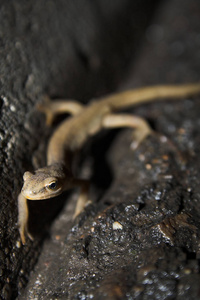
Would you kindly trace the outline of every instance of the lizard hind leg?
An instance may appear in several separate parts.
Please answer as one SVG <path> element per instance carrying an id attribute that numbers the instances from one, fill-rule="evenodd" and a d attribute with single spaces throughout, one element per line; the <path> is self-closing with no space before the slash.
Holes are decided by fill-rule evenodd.
<path id="1" fill-rule="evenodd" d="M 45 114 L 46 118 L 46 124 L 49 126 L 51 126 L 56 116 L 60 114 L 67 113 L 68 113 L 74 116 L 80 113 L 83 108 L 83 105 L 74 100 L 68 100 L 60 99 L 50 100 L 50 99 L 46 94 L 42 103 L 37 104 L 37 109 Z"/>
<path id="2" fill-rule="evenodd" d="M 131 142 L 131 147 L 132 149 L 136 149 L 139 145 L 148 135 L 152 134 L 153 131 L 147 122 L 142 118 L 134 115 L 124 114 L 107 114 L 103 119 L 103 127 L 106 128 L 112 128 L 127 127 L 134 128 L 134 139 L 132 143 Z"/>

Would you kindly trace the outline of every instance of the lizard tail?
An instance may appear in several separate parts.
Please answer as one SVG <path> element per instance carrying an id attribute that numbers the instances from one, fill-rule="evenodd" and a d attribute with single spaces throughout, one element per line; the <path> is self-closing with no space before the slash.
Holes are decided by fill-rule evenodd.
<path id="1" fill-rule="evenodd" d="M 191 96 L 195 95 L 199 93 L 200 95 L 200 82 L 195 84 L 191 84 L 171 85 L 160 85 L 152 86 L 130 90 L 122 92 L 116 94 L 112 94 L 106 97 L 101 100 L 107 105 L 109 104 L 112 108 L 112 110 L 119 110 L 131 106 L 135 106 L 139 104 L 151 102 L 154 100 L 161 100 L 169 98 L 171 100 L 175 100 L 179 98 Z"/>

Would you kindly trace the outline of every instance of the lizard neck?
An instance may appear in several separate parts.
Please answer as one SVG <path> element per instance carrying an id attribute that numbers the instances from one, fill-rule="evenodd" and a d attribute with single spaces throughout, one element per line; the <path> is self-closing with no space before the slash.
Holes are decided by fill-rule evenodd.
<path id="1" fill-rule="evenodd" d="M 63 151 L 63 149 L 59 149 L 62 151 L 59 151 L 58 146 L 54 145 L 55 147 L 55 149 L 51 147 L 50 151 L 47 151 L 47 164 L 48 166 L 57 165 L 64 166 L 69 170 L 71 170 L 72 164 L 72 155 L 71 151 Z"/>

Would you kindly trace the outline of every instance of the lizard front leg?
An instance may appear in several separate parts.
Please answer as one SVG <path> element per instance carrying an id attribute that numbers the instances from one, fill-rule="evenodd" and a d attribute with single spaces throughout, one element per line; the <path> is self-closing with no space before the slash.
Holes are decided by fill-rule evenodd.
<path id="1" fill-rule="evenodd" d="M 102 124 L 104 128 L 110 128 L 129 127 L 134 128 L 134 140 L 131 145 L 131 149 L 136 149 L 141 142 L 149 135 L 153 132 L 148 123 L 142 118 L 137 116 L 125 114 L 107 114 L 103 119 Z"/>
<path id="2" fill-rule="evenodd" d="M 79 187 L 80 189 L 80 194 L 76 204 L 75 211 L 73 217 L 74 218 L 76 218 L 84 209 L 90 202 L 89 197 L 89 185 L 90 185 L 88 180 L 77 179 L 75 178 L 73 182 L 74 187 Z"/>
<path id="3" fill-rule="evenodd" d="M 32 235 L 28 232 L 28 212 L 27 199 L 20 193 L 18 196 L 18 223 L 21 240 L 24 245 L 26 241 L 25 239 L 25 235 L 29 235 L 28 236 L 32 241 L 33 239 Z"/>

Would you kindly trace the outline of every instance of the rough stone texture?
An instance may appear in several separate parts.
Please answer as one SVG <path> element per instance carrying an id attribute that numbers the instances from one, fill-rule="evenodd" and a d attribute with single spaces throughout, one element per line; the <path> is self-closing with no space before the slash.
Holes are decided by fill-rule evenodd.
<path id="1" fill-rule="evenodd" d="M 108 178 L 112 178 L 111 186 L 98 203 L 88 206 L 85 212 L 72 224 L 71 217 L 77 196 L 76 192 L 70 197 L 64 209 L 53 225 L 49 233 L 49 239 L 44 242 L 43 249 L 29 283 L 19 299 L 190 299 L 200 299 L 199 274 L 200 242 L 199 238 L 200 192 L 199 182 L 200 164 L 200 143 L 199 126 L 200 96 L 185 100 L 173 103 L 167 102 L 143 106 L 133 111 L 138 114 L 147 118 L 157 133 L 148 139 L 134 152 L 130 150 L 131 131 L 123 132 L 109 145 L 110 136 L 100 135 L 87 150 L 86 162 L 82 163 L 82 174 L 87 177 L 91 175 L 94 187 L 92 198 L 100 196 L 99 187 L 106 186 Z M 132 71 L 127 74 L 127 79 L 120 85 L 119 89 L 129 88 L 135 86 L 163 82 L 199 81 L 200 43 L 200 4 L 198 0 L 174 0 L 164 2 L 146 33 L 141 51 L 132 62 Z M 100 157 L 95 149 L 99 149 Z"/>
<path id="2" fill-rule="evenodd" d="M 88 1 L 84 0 L 70 1 L 63 0 L 53 1 L 48 0 L 31 1 L 2 1 L 0 9 L 0 106 L 1 110 L 0 129 L 0 157 L 1 181 L 0 185 L 1 197 L 0 226 L 0 299 L 13 299 L 18 295 L 18 290 L 26 284 L 30 272 L 38 259 L 41 248 L 41 243 L 53 218 L 63 205 L 64 197 L 62 201 L 42 203 L 38 206 L 31 205 L 32 232 L 38 232 L 33 243 L 29 241 L 25 247 L 21 247 L 17 226 L 17 196 L 20 190 L 24 171 L 33 169 L 33 162 L 40 165 L 45 163 L 44 146 L 51 131 L 46 128 L 44 122 L 44 117 L 35 110 L 35 103 L 42 100 L 42 96 L 46 93 L 53 97 L 57 96 L 74 98 L 85 101 L 94 96 L 106 93 L 116 87 L 118 83 L 124 76 L 128 63 L 136 48 L 155 5 L 159 1 L 132 1 L 128 0 L 120 1 Z M 35 154 L 39 152 L 40 157 Z"/>

